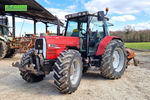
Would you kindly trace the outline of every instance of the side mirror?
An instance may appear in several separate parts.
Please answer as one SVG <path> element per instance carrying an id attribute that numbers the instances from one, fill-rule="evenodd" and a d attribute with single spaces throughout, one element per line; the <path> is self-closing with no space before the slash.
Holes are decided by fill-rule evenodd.
<path id="1" fill-rule="evenodd" d="M 98 14 L 98 21 L 103 21 L 105 19 L 104 15 L 105 17 L 104 11 L 99 11 Z"/>
<path id="2" fill-rule="evenodd" d="M 105 18 L 108 22 L 109 21 L 109 17 L 105 16 Z"/>

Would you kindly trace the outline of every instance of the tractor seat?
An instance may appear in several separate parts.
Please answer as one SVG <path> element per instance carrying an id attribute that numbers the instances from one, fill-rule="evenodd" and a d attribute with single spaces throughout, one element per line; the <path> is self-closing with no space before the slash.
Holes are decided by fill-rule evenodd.
<path id="1" fill-rule="evenodd" d="M 78 29 L 74 29 L 72 35 L 70 36 L 75 37 L 79 37 L 79 30 Z"/>

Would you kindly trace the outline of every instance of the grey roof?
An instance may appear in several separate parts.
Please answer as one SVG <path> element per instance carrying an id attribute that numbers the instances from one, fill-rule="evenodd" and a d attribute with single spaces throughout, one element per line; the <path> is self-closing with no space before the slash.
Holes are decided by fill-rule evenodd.
<path id="1" fill-rule="evenodd" d="M 57 17 L 56 17 L 47 10 L 34 0 L 0 0 L 0 15 L 10 15 L 15 14 L 16 17 L 24 18 L 26 19 L 35 20 L 41 22 L 55 24 L 57 24 Z M 28 8 L 28 11 L 18 11 L 6 12 L 5 9 L 5 5 L 26 5 L 28 6 L 27 10 Z M 62 21 L 61 24 L 62 25 L 63 25 Z"/>

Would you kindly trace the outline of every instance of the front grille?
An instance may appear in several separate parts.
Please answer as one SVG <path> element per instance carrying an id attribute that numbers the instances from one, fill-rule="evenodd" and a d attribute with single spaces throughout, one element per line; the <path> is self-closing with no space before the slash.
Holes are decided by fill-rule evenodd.
<path id="1" fill-rule="evenodd" d="M 35 45 L 35 49 L 42 50 L 43 50 L 43 39 L 36 39 Z"/>

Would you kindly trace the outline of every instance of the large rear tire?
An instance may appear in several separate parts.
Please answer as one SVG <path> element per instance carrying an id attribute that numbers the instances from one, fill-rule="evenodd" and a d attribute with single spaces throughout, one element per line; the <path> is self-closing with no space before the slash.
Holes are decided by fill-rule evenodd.
<path id="1" fill-rule="evenodd" d="M 6 56 L 7 52 L 7 44 L 3 41 L 0 40 L 0 61 L 2 59 Z"/>
<path id="2" fill-rule="evenodd" d="M 82 62 L 81 54 L 76 50 L 66 50 L 62 52 L 58 58 L 57 62 L 55 63 L 54 72 L 54 83 L 56 86 L 56 87 L 61 93 L 70 94 L 76 90 L 77 90 L 78 86 L 79 86 L 82 74 L 82 68 L 83 70 L 82 65 L 83 65 Z"/>
<path id="3" fill-rule="evenodd" d="M 101 69 L 100 67 L 101 71 L 101 75 L 106 78 L 111 79 L 117 79 L 121 77 L 124 72 L 126 68 L 127 56 L 126 51 L 124 45 L 124 43 L 122 41 L 115 39 L 111 41 L 110 42 L 107 46 L 105 50 L 103 56 L 102 54 Z"/>
<path id="4" fill-rule="evenodd" d="M 24 80 L 30 83 L 42 81 L 45 76 L 46 75 L 38 75 L 32 74 L 27 71 L 21 71 L 20 75 L 21 75 Z M 34 50 L 32 49 L 28 51 L 23 55 L 23 56 L 21 60 L 21 63 L 22 67 L 30 66 L 31 62 L 30 61 L 31 57 L 34 61 L 33 55 L 34 57 Z"/>

